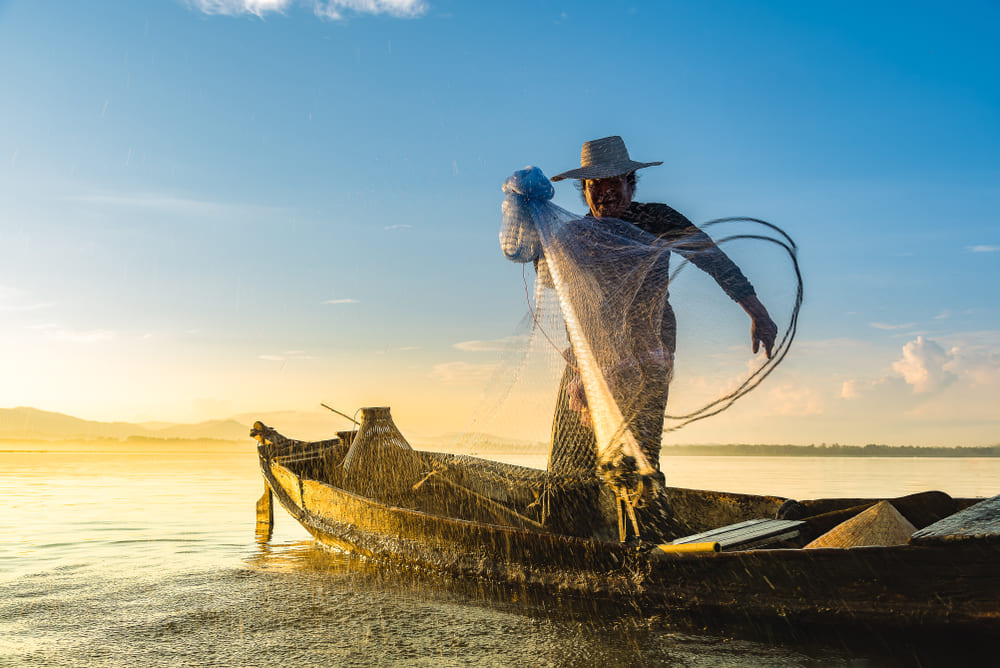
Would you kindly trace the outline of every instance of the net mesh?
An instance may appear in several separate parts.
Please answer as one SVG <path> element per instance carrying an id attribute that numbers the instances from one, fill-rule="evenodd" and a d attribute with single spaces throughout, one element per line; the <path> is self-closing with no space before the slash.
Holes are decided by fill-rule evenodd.
<path id="1" fill-rule="evenodd" d="M 506 258 L 535 268 L 536 277 L 529 301 L 529 334 L 516 339 L 523 347 L 519 354 L 508 354 L 508 363 L 519 362 L 521 369 L 508 375 L 508 383 L 526 385 L 524 367 L 535 364 L 540 350 L 556 351 L 563 367 L 553 407 L 548 468 L 551 472 L 581 477 L 599 476 L 603 488 L 613 492 L 621 536 L 642 528 L 670 532 L 670 510 L 656 492 L 665 479 L 658 466 L 663 434 L 722 412 L 757 386 L 782 361 L 794 336 L 803 292 L 793 241 L 778 227 L 758 219 L 727 217 L 701 226 L 735 230 L 714 241 L 695 227 L 683 234 L 661 238 L 630 223 L 612 218 L 581 217 L 552 203 L 553 188 L 539 169 L 530 167 L 516 173 L 505 182 L 500 244 Z M 665 412 L 673 373 L 677 334 L 674 314 L 669 301 L 671 284 L 691 263 L 710 272 L 721 256 L 720 245 L 738 243 L 775 248 L 787 261 L 794 287 L 788 320 L 770 358 L 763 359 L 737 379 L 730 378 L 721 391 L 696 406 L 673 413 Z M 606 514 L 607 503 L 575 491 L 569 496 L 554 490 L 552 508 L 564 526 L 573 525 L 579 517 Z M 726 293 L 735 300 L 734 289 L 715 276 Z M 681 261 L 671 272 L 670 255 L 680 256 Z M 507 403 L 513 392 L 501 392 L 500 405 Z"/>

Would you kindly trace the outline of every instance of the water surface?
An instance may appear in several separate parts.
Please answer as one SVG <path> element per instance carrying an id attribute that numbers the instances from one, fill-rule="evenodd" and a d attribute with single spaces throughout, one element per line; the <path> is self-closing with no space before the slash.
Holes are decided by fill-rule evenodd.
<path id="1" fill-rule="evenodd" d="M 252 446 L 244 452 L 188 451 L 178 453 L 0 452 L 0 493 L 6 501 L 0 521 L 0 665 L 52 666 L 213 665 L 224 666 L 449 665 L 544 666 L 661 664 L 691 666 L 748 665 L 890 665 L 913 658 L 897 643 L 861 649 L 834 642 L 779 640 L 689 628 L 628 607 L 546 597 L 506 587 L 384 568 L 321 548 L 278 507 L 275 532 L 267 544 L 255 541 L 253 506 L 263 489 Z M 1000 460 L 725 457 L 673 457 L 662 462 L 672 484 L 794 496 L 892 496 L 933 488 L 959 496 L 992 495 L 1000 478 Z M 538 466 L 545 457 L 518 455 L 507 459 Z"/>

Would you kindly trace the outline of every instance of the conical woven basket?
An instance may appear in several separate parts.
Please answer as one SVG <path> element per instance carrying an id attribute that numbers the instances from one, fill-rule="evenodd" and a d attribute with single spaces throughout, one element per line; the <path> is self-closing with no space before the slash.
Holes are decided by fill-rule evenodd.
<path id="1" fill-rule="evenodd" d="M 421 461 L 419 456 L 411 447 L 393 422 L 388 407 L 362 408 L 362 420 L 358 431 L 344 460 L 345 486 L 357 493 L 375 499 L 387 500 L 407 493 L 420 478 L 421 470 Z"/>
<path id="2" fill-rule="evenodd" d="M 866 546 L 887 546 L 905 544 L 916 529 L 909 521 L 898 512 L 892 504 L 887 501 L 882 501 L 837 526 L 806 545 L 805 548 L 844 548 Z"/>

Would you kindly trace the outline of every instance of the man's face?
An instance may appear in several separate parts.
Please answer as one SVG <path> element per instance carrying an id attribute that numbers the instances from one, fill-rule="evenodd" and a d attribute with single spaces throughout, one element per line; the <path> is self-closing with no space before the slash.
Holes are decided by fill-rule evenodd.
<path id="1" fill-rule="evenodd" d="M 607 178 L 588 180 L 584 180 L 584 192 L 591 211 L 596 217 L 618 217 L 623 214 L 630 204 L 632 196 L 632 190 L 625 175 Z"/>

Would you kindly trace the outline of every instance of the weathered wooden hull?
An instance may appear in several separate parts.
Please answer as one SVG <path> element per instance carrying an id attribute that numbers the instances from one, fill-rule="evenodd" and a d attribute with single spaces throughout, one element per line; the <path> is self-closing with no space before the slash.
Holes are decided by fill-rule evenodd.
<path id="1" fill-rule="evenodd" d="M 715 553 L 669 554 L 624 545 L 448 517 L 387 505 L 327 483 L 302 477 L 273 459 L 262 446 L 259 458 L 264 479 L 283 507 L 321 543 L 381 561 L 528 586 L 559 593 L 616 598 L 626 597 L 636 605 L 707 622 L 725 623 L 729 620 L 825 627 L 836 626 L 875 630 L 920 628 L 923 632 L 960 631 L 1000 638 L 1000 544 L 978 541 L 945 546 L 904 546 L 842 549 L 765 549 Z M 754 500 L 752 496 L 705 493 L 705 504 L 721 497 Z M 773 497 L 758 497 L 766 504 Z"/>
<path id="2" fill-rule="evenodd" d="M 951 631 L 962 629 L 1000 637 L 1000 550 L 995 545 L 967 544 L 955 549 L 907 546 L 796 550 L 753 550 L 700 555 L 679 555 L 650 567 L 643 584 L 667 605 L 675 607 L 698 607 L 702 615 L 734 614 L 748 618 L 779 618 L 798 625 L 841 625 L 869 629 L 920 629 L 924 631 Z"/>
<path id="3" fill-rule="evenodd" d="M 281 505 L 321 543 L 381 560 L 396 561 L 473 576 L 522 581 L 557 577 L 561 573 L 583 570 L 609 582 L 627 561 L 631 551 L 621 544 L 591 540 L 438 516 L 411 509 L 389 506 L 322 482 L 300 478 L 282 465 L 261 457 L 263 475 Z M 561 586 L 554 579 L 546 584 Z"/>

